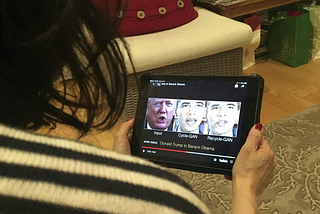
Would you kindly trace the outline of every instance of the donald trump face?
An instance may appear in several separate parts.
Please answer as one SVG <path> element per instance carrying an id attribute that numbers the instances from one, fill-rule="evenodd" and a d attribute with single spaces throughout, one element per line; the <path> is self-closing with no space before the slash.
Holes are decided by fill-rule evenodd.
<path id="1" fill-rule="evenodd" d="M 168 128 L 173 118 L 173 117 L 175 110 L 175 101 L 171 99 L 151 98 L 149 101 L 147 111 L 147 121 L 149 125 L 152 129 L 160 129 L 164 130 Z"/>

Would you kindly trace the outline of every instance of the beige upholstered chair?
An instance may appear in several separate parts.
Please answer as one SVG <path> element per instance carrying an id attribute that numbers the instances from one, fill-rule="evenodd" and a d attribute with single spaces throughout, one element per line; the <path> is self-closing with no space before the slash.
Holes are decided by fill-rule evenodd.
<path id="1" fill-rule="evenodd" d="M 126 38 L 137 74 L 139 75 L 145 72 L 156 74 L 174 74 L 197 75 L 242 75 L 243 67 L 243 49 L 251 43 L 252 37 L 252 29 L 247 25 L 219 15 L 202 8 L 196 7 L 200 17 L 187 24 L 173 29 L 151 34 L 129 37 Z M 125 108 L 120 120 L 126 121 L 135 115 L 135 108 L 138 97 L 138 88 L 128 58 L 126 58 L 126 62 L 129 72 L 129 82 L 128 93 Z"/>

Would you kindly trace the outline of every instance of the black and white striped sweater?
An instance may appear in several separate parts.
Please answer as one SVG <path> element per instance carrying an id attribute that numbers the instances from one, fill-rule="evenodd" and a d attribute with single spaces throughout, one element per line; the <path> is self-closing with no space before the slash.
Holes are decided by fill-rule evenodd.
<path id="1" fill-rule="evenodd" d="M 57 213 L 61 214 L 68 213 L 150 213 L 154 214 L 177 213 L 210 213 L 208 209 L 200 199 L 195 195 L 190 187 L 178 177 L 145 160 L 94 147 L 89 145 L 68 140 L 31 134 L 0 125 L 0 213 L 37 213 L 46 214 Z"/>

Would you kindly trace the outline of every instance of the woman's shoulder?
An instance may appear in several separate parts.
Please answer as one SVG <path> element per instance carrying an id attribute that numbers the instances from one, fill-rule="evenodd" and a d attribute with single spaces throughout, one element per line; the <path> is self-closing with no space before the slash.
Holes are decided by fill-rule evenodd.
<path id="1" fill-rule="evenodd" d="M 207 208 L 193 192 L 189 185 L 177 176 L 172 174 L 160 166 L 140 158 L 124 155 L 75 141 L 33 134 L 0 125 L 0 173 L 3 189 L 0 189 L 1 194 L 5 195 L 4 199 L 9 203 L 19 204 L 15 207 L 21 207 L 21 211 L 31 206 L 41 207 L 63 213 L 62 210 L 89 210 L 90 212 L 131 213 L 132 209 L 144 213 L 149 211 L 162 213 L 166 212 L 173 213 L 177 212 L 188 213 L 208 213 Z M 3 213 L 7 211 L 0 208 Z"/>

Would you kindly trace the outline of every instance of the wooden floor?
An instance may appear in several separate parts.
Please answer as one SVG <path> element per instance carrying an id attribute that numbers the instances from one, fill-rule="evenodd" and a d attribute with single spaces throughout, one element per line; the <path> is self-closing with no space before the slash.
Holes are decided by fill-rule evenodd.
<path id="1" fill-rule="evenodd" d="M 260 74 L 265 80 L 265 88 L 262 106 L 261 121 L 264 125 L 281 118 L 295 113 L 301 111 L 314 105 L 320 103 L 320 60 L 312 61 L 308 64 L 295 69 L 276 62 L 271 60 L 263 60 L 265 61 L 260 61 L 254 66 L 244 71 L 244 75 L 248 75 L 254 73 Z M 116 125 L 111 130 L 99 134 L 94 132 L 79 140 L 101 147 L 108 149 L 112 149 L 112 145 L 113 139 L 122 122 L 118 121 Z M 62 126 L 58 126 L 57 128 L 49 133 L 50 135 L 74 139 L 76 135 L 75 131 L 68 127 Z M 49 131 L 44 129 L 38 132 L 46 134 Z"/>
<path id="2" fill-rule="evenodd" d="M 245 76 L 254 73 L 259 73 L 265 80 L 265 88 L 263 98 L 261 117 L 261 121 L 264 125 L 281 118 L 295 113 L 301 111 L 314 105 L 320 103 L 320 60 L 312 61 L 308 64 L 297 68 L 292 68 L 271 60 L 257 62 L 256 65 L 244 71 Z"/>

